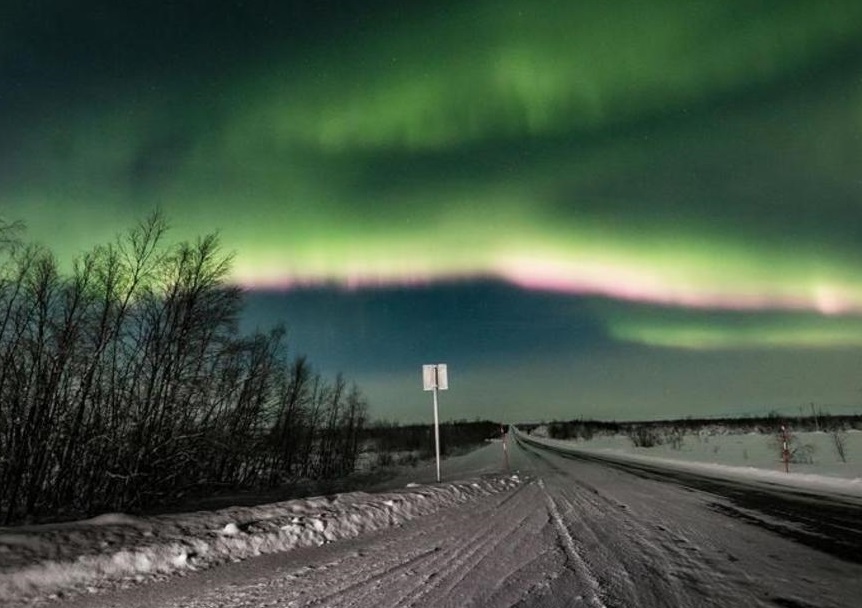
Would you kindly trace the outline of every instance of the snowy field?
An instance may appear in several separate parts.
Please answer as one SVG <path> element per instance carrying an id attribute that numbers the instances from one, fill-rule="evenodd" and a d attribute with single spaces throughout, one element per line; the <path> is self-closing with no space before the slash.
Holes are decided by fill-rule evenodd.
<path id="1" fill-rule="evenodd" d="M 781 455 L 781 441 L 778 435 L 755 433 L 735 433 L 721 427 L 704 429 L 699 432 L 668 436 L 661 444 L 651 447 L 636 447 L 628 434 L 597 435 L 588 440 L 556 440 L 545 437 L 545 428 L 539 427 L 526 438 L 559 448 L 596 455 L 607 459 L 647 464 L 672 470 L 684 470 L 716 478 L 739 480 L 792 487 L 836 495 L 862 496 L 862 431 L 852 430 L 840 432 L 841 449 L 837 448 L 834 434 L 826 432 L 801 432 L 793 434 L 790 443 L 792 455 L 787 474 Z"/>

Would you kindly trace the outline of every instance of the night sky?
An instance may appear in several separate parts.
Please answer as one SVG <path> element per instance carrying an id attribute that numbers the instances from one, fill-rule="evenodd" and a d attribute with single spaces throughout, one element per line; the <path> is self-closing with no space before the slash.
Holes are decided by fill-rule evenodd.
<path id="1" fill-rule="evenodd" d="M 813 402 L 837 413 L 862 407 L 862 1 L 635 0 L 235 1 L 7 0 L 0 9 L 0 218 L 25 222 L 28 236 L 49 246 L 65 263 L 161 208 L 178 240 L 219 230 L 225 249 L 236 252 L 233 280 L 249 289 L 244 329 L 285 323 L 291 348 L 326 374 L 340 371 L 363 388 L 375 417 L 415 422 L 430 416 L 430 396 L 421 390 L 421 364 L 448 362 L 451 389 L 440 397 L 442 418 L 547 419 L 558 417 L 644 418 L 767 412 L 773 408 L 793 412 Z"/>

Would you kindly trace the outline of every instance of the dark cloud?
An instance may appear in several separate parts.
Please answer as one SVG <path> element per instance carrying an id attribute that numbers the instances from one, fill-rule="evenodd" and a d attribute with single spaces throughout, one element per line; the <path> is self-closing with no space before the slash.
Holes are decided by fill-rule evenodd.
<path id="1" fill-rule="evenodd" d="M 305 353 L 334 371 L 367 372 L 382 369 L 398 370 L 411 369 L 426 360 L 445 357 L 463 365 L 484 366 L 520 358 L 526 359 L 601 349 L 608 344 L 602 322 L 593 315 L 590 302 L 577 298 L 522 291 L 500 282 L 468 282 L 406 288 L 379 288 L 348 292 L 339 288 L 318 288 L 282 292 L 252 291 L 247 294 L 246 327 L 264 327 L 276 320 L 283 322 L 288 330 L 289 342 L 295 353 Z"/>

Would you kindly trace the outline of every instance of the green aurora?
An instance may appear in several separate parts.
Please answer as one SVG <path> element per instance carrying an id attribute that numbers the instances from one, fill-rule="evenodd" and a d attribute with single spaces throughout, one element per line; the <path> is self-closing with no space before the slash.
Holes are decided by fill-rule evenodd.
<path id="1" fill-rule="evenodd" d="M 161 207 L 179 239 L 218 229 L 226 249 L 237 251 L 233 280 L 252 289 L 364 288 L 494 280 L 567 297 L 591 297 L 591 313 L 615 342 L 699 350 L 862 348 L 862 180 L 862 3 L 790 1 L 517 2 L 510 0 L 398 4 L 393 2 L 283 3 L 156 4 L 146 15 L 92 0 L 73 10 L 48 1 L 36 12 L 13 7 L 0 29 L 0 218 L 25 220 L 29 235 L 51 247 L 65 263 Z"/>

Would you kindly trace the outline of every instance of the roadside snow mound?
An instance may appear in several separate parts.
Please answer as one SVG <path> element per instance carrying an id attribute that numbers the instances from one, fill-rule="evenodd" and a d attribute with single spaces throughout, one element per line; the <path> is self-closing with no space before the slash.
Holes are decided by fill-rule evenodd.
<path id="1" fill-rule="evenodd" d="M 428 486 L 415 486 L 404 490 L 375 494 L 358 492 L 288 501 L 253 507 L 236 507 L 214 511 L 138 518 L 120 514 L 110 514 L 79 522 L 0 529 L 0 604 L 36 598 L 61 597 L 70 592 L 90 591 L 178 571 L 199 569 L 228 561 L 238 561 L 252 556 L 323 544 L 399 524 L 404 521 L 491 494 L 508 491 L 522 483 L 516 474 Z"/>
<path id="2" fill-rule="evenodd" d="M 596 448 L 583 448 L 573 441 L 536 437 L 517 431 L 516 435 L 519 441 L 557 451 L 583 455 L 608 462 L 640 466 L 662 471 L 687 473 L 719 480 L 727 480 L 765 488 L 776 487 L 788 492 L 809 493 L 857 502 L 862 498 L 862 478 L 844 478 L 806 473 L 786 473 L 782 471 L 713 463 L 697 462 L 627 452 L 619 449 Z"/>

